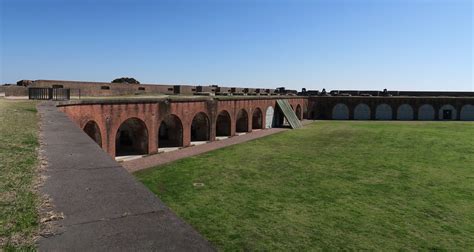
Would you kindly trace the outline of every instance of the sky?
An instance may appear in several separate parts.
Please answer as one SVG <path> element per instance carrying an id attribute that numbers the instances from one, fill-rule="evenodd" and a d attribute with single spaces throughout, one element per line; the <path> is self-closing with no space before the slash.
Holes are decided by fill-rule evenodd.
<path id="1" fill-rule="evenodd" d="M 292 89 L 330 90 L 341 89 L 376 90 L 447 90 L 474 91 L 473 72 L 473 2 L 469 0 L 282 0 L 171 0 L 167 1 L 137 0 L 0 0 L 0 58 L 0 83 L 13 83 L 22 79 L 41 79 L 95 81 L 109 82 L 118 77 L 134 77 L 142 83 L 209 85 L 273 88 L 282 86 Z"/>

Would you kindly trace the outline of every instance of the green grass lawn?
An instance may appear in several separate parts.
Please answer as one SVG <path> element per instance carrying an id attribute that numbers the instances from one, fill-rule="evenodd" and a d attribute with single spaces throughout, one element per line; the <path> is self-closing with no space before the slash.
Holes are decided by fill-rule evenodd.
<path id="1" fill-rule="evenodd" d="M 395 250 L 474 250 L 474 123 L 452 122 L 388 122 L 320 121 L 298 130 L 293 130 L 175 162 L 160 168 L 141 171 L 134 175 L 155 193 L 175 212 L 193 226 L 219 249 L 228 251 L 237 250 L 281 251 L 294 250 L 302 251 L 323 249 L 330 250 L 344 249 Z M 200 188 L 192 183 L 205 183 Z"/>
<path id="2" fill-rule="evenodd" d="M 34 249 L 34 243 L 33 237 L 38 227 L 38 216 L 36 207 L 38 202 L 36 194 L 33 191 L 33 183 L 35 176 L 37 161 L 38 134 L 36 102 L 28 101 L 19 101 L 0 99 L 0 193 L 0 251 L 2 247 L 7 250 L 14 249 Z"/>

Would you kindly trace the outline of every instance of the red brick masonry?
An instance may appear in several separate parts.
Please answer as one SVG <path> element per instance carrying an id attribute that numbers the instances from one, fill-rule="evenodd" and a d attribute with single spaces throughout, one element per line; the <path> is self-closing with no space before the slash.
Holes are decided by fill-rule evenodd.
<path id="1" fill-rule="evenodd" d="M 293 108 L 300 113 L 299 117 L 302 118 L 307 108 L 307 98 L 303 97 L 288 98 L 274 97 L 263 97 L 261 98 L 242 98 L 228 99 L 209 98 L 189 99 L 160 99 L 138 100 L 112 100 L 84 101 L 68 103 L 59 105 L 60 110 L 64 112 L 82 129 L 91 121 L 95 122 L 98 126 L 101 138 L 101 147 L 113 157 L 116 155 L 116 136 L 119 128 L 127 119 L 135 118 L 144 123 L 147 131 L 148 147 L 148 154 L 156 153 L 158 148 L 158 133 L 161 122 L 170 115 L 175 115 L 181 123 L 182 127 L 182 146 L 190 146 L 191 138 L 191 125 L 194 117 L 201 112 L 208 116 L 210 123 L 210 141 L 214 141 L 216 136 L 216 123 L 219 113 L 226 111 L 230 117 L 230 136 L 236 135 L 236 122 L 239 111 L 245 110 L 247 116 L 248 128 L 248 132 L 252 132 L 252 116 L 254 111 L 260 109 L 263 115 L 262 121 L 262 125 L 266 124 L 265 114 L 269 108 L 276 109 L 276 99 L 287 99 Z"/>

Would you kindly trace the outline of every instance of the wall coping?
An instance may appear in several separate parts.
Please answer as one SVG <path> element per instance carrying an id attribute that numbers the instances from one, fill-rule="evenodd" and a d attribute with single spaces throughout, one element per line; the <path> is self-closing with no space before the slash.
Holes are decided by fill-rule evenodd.
<path id="1" fill-rule="evenodd" d="M 307 96 L 243 96 L 215 97 L 197 96 L 195 97 L 177 97 L 155 98 L 128 98 L 106 99 L 95 99 L 79 100 L 61 101 L 57 103 L 57 107 L 61 107 L 79 105 L 84 105 L 105 104 L 109 105 L 114 104 L 141 104 L 148 103 L 171 102 L 175 103 L 184 102 L 191 102 L 214 101 L 230 101 L 253 100 L 265 100 L 288 99 L 307 99 Z"/>
<path id="2" fill-rule="evenodd" d="M 346 99 L 350 98 L 354 98 L 361 99 L 359 98 L 372 99 L 401 99 L 399 98 L 408 99 L 418 99 L 422 98 L 437 99 L 444 99 L 448 98 L 453 99 L 474 99 L 474 97 L 470 96 L 308 96 L 311 98 L 330 98 L 328 99 L 335 98 L 344 98 Z"/>

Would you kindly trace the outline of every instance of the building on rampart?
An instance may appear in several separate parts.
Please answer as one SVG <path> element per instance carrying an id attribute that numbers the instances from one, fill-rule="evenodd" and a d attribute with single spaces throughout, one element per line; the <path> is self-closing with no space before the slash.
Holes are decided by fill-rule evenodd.
<path id="1" fill-rule="evenodd" d="M 210 95 L 276 95 L 275 89 L 251 88 L 229 87 L 222 87 L 215 85 L 206 86 L 196 85 L 179 85 L 157 84 L 137 84 L 119 83 L 97 82 L 67 81 L 61 80 L 21 80 L 14 86 L 5 87 L 5 92 L 6 96 L 28 96 L 28 87 L 57 88 L 66 88 L 71 89 L 71 96 L 92 96 L 96 97 L 105 96 L 122 96 L 129 95 L 152 94 L 179 95 L 201 95 L 205 94 Z"/>
<path id="2" fill-rule="evenodd" d="M 276 97 L 231 97 L 219 98 L 203 97 L 191 99 L 187 98 L 159 99 L 105 100 L 87 100 L 66 102 L 59 105 L 59 109 L 63 112 L 92 138 L 107 152 L 112 156 L 153 154 L 158 152 L 159 148 L 180 147 L 192 146 L 193 142 L 212 141 L 224 137 L 231 137 L 243 133 L 275 127 L 281 127 L 284 123 L 283 113 L 278 109 Z M 307 99 L 302 97 L 280 97 L 279 99 L 286 99 L 299 120 L 306 116 Z"/>
<path id="3" fill-rule="evenodd" d="M 277 105 L 277 100 L 286 98 L 298 119 L 335 120 L 420 120 L 428 121 L 443 120 L 474 121 L 474 92 L 411 91 L 343 90 L 321 91 L 304 89 L 300 92 L 282 87 L 272 89 L 208 86 L 136 84 L 40 80 L 34 81 L 20 81 L 18 85 L 2 87 L 7 95 L 20 95 L 31 87 L 66 88 L 80 92 L 82 96 L 113 96 L 143 94 L 161 94 L 174 95 L 169 98 L 106 100 L 85 100 L 73 101 L 59 105 L 60 109 L 65 113 L 106 151 L 112 156 L 133 154 L 137 155 L 157 153 L 160 148 L 189 146 L 196 141 L 213 141 L 222 137 L 229 137 L 254 130 L 282 126 L 285 119 Z M 198 95 L 191 99 L 190 95 Z"/>
<path id="4" fill-rule="evenodd" d="M 465 95 L 463 96 L 442 96 L 447 93 L 442 93 L 438 96 L 314 96 L 308 98 L 309 114 L 309 118 L 323 120 L 453 120 L 474 121 L 474 92 L 470 93 L 464 92 L 458 92 L 453 95 Z M 433 95 L 433 92 L 418 92 L 419 95 L 426 93 Z"/>

